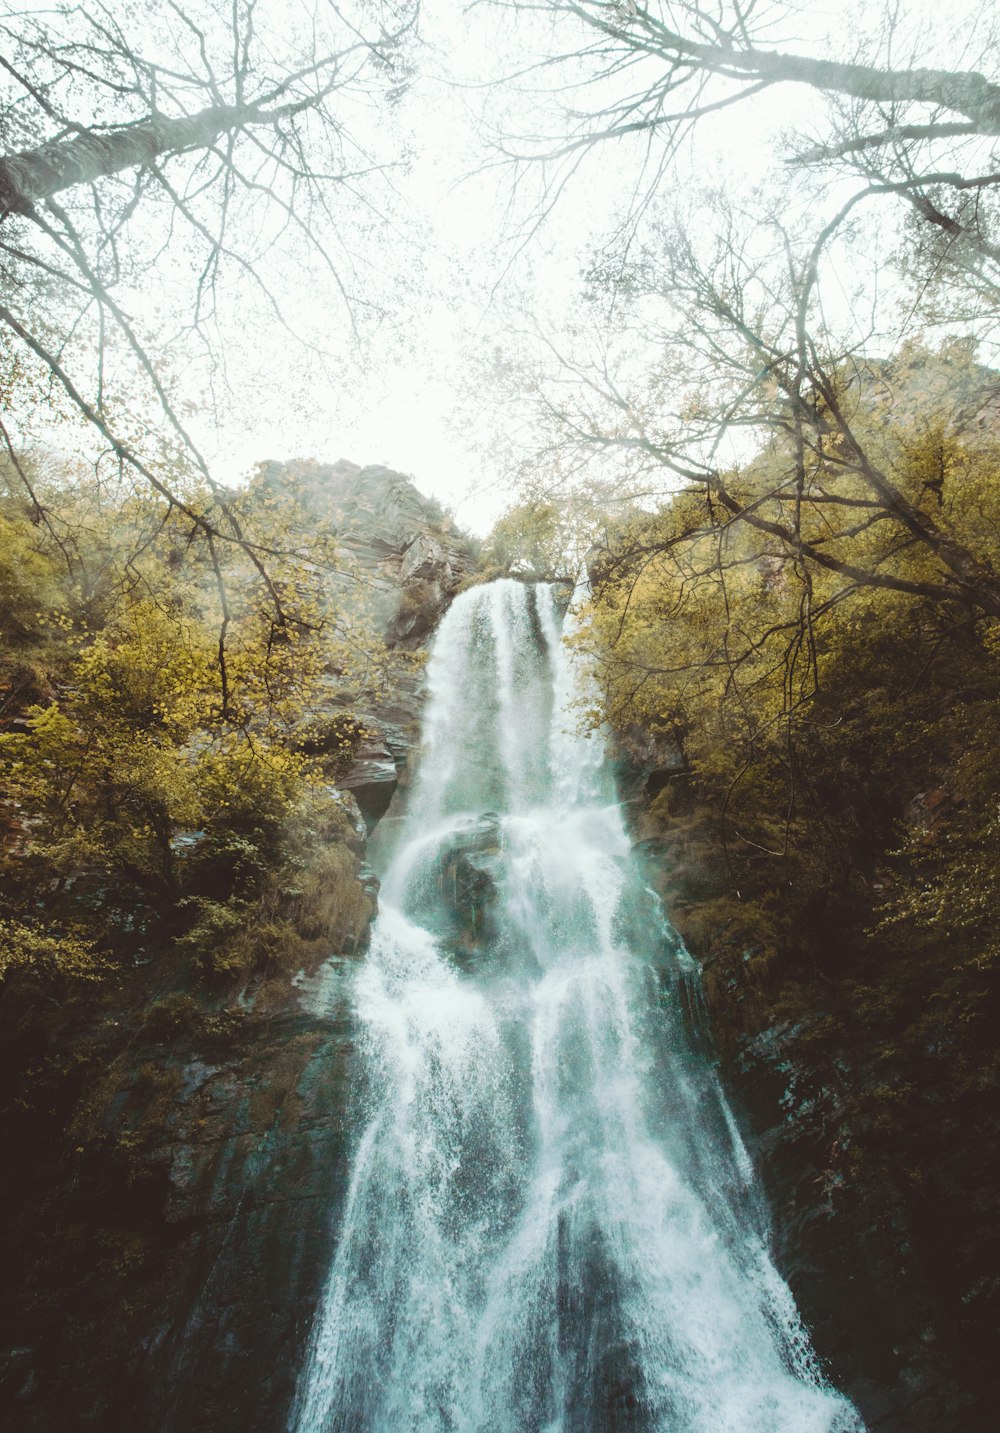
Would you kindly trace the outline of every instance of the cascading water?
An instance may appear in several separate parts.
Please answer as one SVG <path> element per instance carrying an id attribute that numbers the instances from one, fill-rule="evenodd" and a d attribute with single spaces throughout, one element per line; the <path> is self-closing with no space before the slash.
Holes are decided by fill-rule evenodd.
<path id="1" fill-rule="evenodd" d="M 290 1428 L 296 1433 L 757 1433 L 856 1433 L 864 1427 L 851 1405 L 824 1383 L 786 1286 L 767 1257 L 765 1217 L 748 1159 L 712 1068 L 690 1034 L 691 962 L 629 862 L 629 845 L 597 736 L 577 734 L 576 683 L 551 590 L 503 580 L 457 597 L 441 626 L 431 655 L 423 760 L 355 995 L 367 1077 L 367 1126 L 359 1141 L 337 1252 L 317 1318 Z"/>

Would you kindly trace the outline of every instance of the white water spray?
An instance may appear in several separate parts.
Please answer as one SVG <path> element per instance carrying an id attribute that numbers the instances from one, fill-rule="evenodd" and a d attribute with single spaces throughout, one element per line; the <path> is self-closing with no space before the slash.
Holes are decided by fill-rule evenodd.
<path id="1" fill-rule="evenodd" d="M 629 862 L 629 845 L 597 736 L 576 734 L 575 679 L 550 589 L 502 581 L 461 594 L 442 622 L 430 659 L 424 757 L 355 996 L 368 1084 L 368 1122 L 358 1146 L 335 1259 L 317 1316 L 290 1428 L 305 1433 L 864 1433 L 858 1414 L 820 1375 L 788 1290 L 767 1255 L 764 1212 L 750 1164 L 712 1067 L 691 1044 L 688 1010 L 691 962 Z"/>

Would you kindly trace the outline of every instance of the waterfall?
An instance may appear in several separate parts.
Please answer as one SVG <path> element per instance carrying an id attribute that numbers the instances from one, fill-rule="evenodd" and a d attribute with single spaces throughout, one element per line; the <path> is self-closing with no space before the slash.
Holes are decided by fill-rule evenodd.
<path id="1" fill-rule="evenodd" d="M 598 734 L 579 732 L 579 688 L 551 589 L 502 580 L 460 594 L 440 625 L 429 663 L 423 755 L 355 994 L 365 1085 L 363 1117 L 337 1251 L 316 1318 L 290 1427 L 294 1433 L 767 1433 L 864 1433 L 858 1414 L 822 1377 L 790 1294 L 767 1254 L 767 1210 L 714 1070 L 691 1031 L 693 964 L 629 860 L 629 844 Z"/>

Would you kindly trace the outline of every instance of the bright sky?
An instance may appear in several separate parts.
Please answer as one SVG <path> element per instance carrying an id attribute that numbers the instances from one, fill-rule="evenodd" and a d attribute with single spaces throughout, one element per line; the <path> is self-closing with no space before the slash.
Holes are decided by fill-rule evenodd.
<path id="1" fill-rule="evenodd" d="M 509 170 L 469 179 L 483 163 L 483 148 L 476 131 L 477 109 L 506 110 L 515 123 L 525 104 L 508 91 L 502 98 L 455 86 L 492 80 L 525 64 L 533 32 L 526 20 L 482 5 L 469 10 L 454 0 L 429 0 L 423 9 L 423 33 L 436 54 L 414 88 L 400 122 L 417 137 L 418 158 L 402 192 L 419 225 L 426 228 L 430 259 L 427 291 L 404 321 L 413 347 L 398 351 L 391 338 L 366 379 L 326 398 L 315 418 L 302 427 L 276 418 L 266 440 L 274 454 L 302 452 L 382 462 L 414 474 L 419 486 L 455 508 L 459 520 L 479 532 L 487 529 L 509 498 L 488 443 L 496 419 L 467 428 L 477 404 L 463 390 L 463 367 L 470 348 L 482 348 L 502 331 L 518 289 L 533 312 L 549 312 L 555 324 L 574 302 L 582 254 L 623 209 L 637 170 L 637 146 L 622 144 L 595 152 L 540 233 L 510 266 Z M 814 128 L 816 98 L 803 87 L 785 86 L 703 124 L 674 164 L 678 188 L 697 180 L 747 188 L 781 165 L 781 136 L 790 130 Z M 815 54 L 852 56 L 853 45 L 878 24 L 879 7 L 854 0 L 801 0 L 771 7 L 780 24 L 772 40 Z M 945 23 L 937 0 L 904 0 L 901 7 L 924 64 L 939 58 L 962 59 L 964 45 L 982 41 L 980 3 L 949 4 Z M 251 434 L 240 458 L 246 465 L 261 451 L 258 433 Z"/>
<path id="2" fill-rule="evenodd" d="M 482 135 L 482 125 L 539 126 L 537 103 L 521 92 L 531 83 L 496 85 L 544 51 L 551 21 L 480 1 L 470 7 L 457 0 L 423 0 L 416 82 L 377 134 L 360 136 L 374 148 L 395 156 L 409 144 L 413 156 L 407 172 L 395 175 L 399 228 L 377 228 L 358 239 L 376 287 L 383 279 L 390 317 L 360 356 L 347 341 L 344 313 L 307 274 L 276 253 L 267 274 L 293 326 L 330 353 L 322 366 L 260 312 L 233 312 L 226 319 L 229 389 L 217 388 L 218 423 L 191 419 L 219 477 L 234 482 L 262 458 L 310 457 L 384 463 L 414 475 L 419 487 L 452 508 L 462 525 L 485 532 L 509 499 L 497 450 L 505 419 L 469 377 L 474 361 L 502 341 L 520 308 L 558 330 L 573 314 L 584 252 L 624 213 L 636 180 L 641 141 L 594 150 L 539 231 L 522 247 L 517 237 L 526 209 L 511 201 L 510 167 L 497 167 Z M 669 184 L 675 194 L 698 182 L 742 192 L 781 168 L 782 134 L 812 130 L 817 119 L 816 97 L 803 87 L 783 86 L 703 123 L 673 163 Z M 860 0 L 776 0 L 756 13 L 775 17 L 767 42 L 816 54 L 853 58 L 865 35 L 878 30 L 880 9 Z M 951 0 L 945 22 L 937 0 L 900 0 L 905 29 L 921 37 L 915 48 L 921 63 L 969 61 L 994 13 L 982 0 Z M 204 388 L 205 375 L 181 348 L 175 361 L 195 407 Z M 165 274 L 160 292 L 134 296 L 152 318 L 158 304 L 171 311 L 171 281 Z M 831 291 L 849 319 L 848 280 L 833 272 Z M 179 305 L 191 275 L 178 270 L 173 277 Z M 277 18 L 286 0 L 261 0 Z"/>
<path id="3" fill-rule="evenodd" d="M 607 229 L 627 203 L 637 172 L 638 142 L 596 151 L 561 197 L 550 219 L 524 248 L 519 248 L 510 208 L 511 168 L 494 165 L 478 131 L 484 113 L 495 123 L 499 112 L 524 125 L 528 102 L 510 90 L 498 96 L 482 87 L 525 65 L 532 28 L 527 18 L 481 6 L 469 10 L 457 0 L 428 0 L 422 11 L 422 32 L 431 50 L 418 61 L 423 68 L 396 122 L 415 139 L 416 157 L 399 189 L 415 229 L 424 235 L 424 284 L 399 314 L 400 328 L 375 345 L 372 364 L 364 375 L 349 367 L 340 384 L 319 384 L 304 412 L 289 412 L 285 393 L 275 389 L 239 433 L 222 433 L 216 459 L 229 474 L 242 472 L 263 455 L 347 456 L 362 462 L 381 462 L 414 475 L 419 486 L 453 508 L 460 523 L 485 532 L 510 498 L 491 447 L 491 435 L 502 419 L 491 414 L 478 424 L 475 398 L 464 389 L 467 358 L 500 337 L 519 303 L 533 314 L 548 313 L 555 325 L 573 308 L 584 253 Z M 678 184 L 688 183 L 692 172 L 748 182 L 773 165 L 778 133 L 795 120 L 796 100 L 789 96 L 741 110 L 738 124 L 728 118 L 704 128 L 697 151 L 678 156 Z M 834 27 L 853 6 L 834 2 L 809 5 L 811 23 Z M 809 119 L 807 96 L 799 101 L 803 123 Z"/>

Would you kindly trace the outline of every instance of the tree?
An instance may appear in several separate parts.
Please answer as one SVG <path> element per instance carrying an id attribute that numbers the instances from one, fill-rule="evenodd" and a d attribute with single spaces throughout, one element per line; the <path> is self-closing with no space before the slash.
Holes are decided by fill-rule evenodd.
<path id="1" fill-rule="evenodd" d="M 295 327 L 262 262 L 274 245 L 326 273 L 350 324 L 372 299 L 353 285 L 347 214 L 353 205 L 378 213 L 377 179 L 386 163 L 368 155 L 352 129 L 378 96 L 405 82 L 404 40 L 414 25 L 415 8 L 405 0 L 345 10 L 333 4 L 280 6 L 261 0 L 172 0 L 165 9 L 145 2 L 125 13 L 99 2 L 85 11 L 62 1 L 42 11 L 10 6 L 0 17 L 0 144 L 0 277 L 2 281 L 0 364 L 9 411 L 20 418 L 21 442 L 8 417 L 0 436 L 39 521 L 46 517 L 23 462 L 24 414 L 34 393 L 47 423 L 55 409 L 83 419 L 119 472 L 152 489 L 207 547 L 221 587 L 226 548 L 242 549 L 282 621 L 289 615 L 268 569 L 269 553 L 248 534 L 194 438 L 163 331 L 158 332 L 147 293 L 180 281 L 188 296 L 187 318 L 166 312 L 185 366 L 201 360 L 212 383 L 225 385 L 225 348 L 234 302 L 256 296 L 277 326 Z"/>
<path id="2" fill-rule="evenodd" d="M 3 897 L 0 920 L 52 930 L 88 927 L 92 939 L 128 944 L 129 909 L 149 925 L 177 908 L 181 870 L 174 841 L 179 829 L 214 832 L 208 845 L 194 841 L 202 866 L 213 849 L 218 882 L 236 881 L 241 862 L 265 874 L 290 811 L 338 774 L 362 734 L 351 703 L 376 701 L 389 677 L 390 656 L 361 610 L 353 610 L 350 633 L 341 631 L 347 601 L 328 612 L 307 575 L 275 561 L 273 576 L 283 600 L 311 618 L 303 629 L 281 628 L 249 580 L 250 566 L 238 551 L 227 564 L 228 623 L 223 690 L 219 685 L 220 598 L 206 547 L 192 543 L 182 513 L 165 514 L 153 493 L 107 508 L 103 486 L 84 475 L 62 485 L 30 473 L 57 533 L 67 515 L 73 565 L 17 492 L 4 492 L 0 462 L 0 744 Z M 294 540 L 294 519 L 285 507 L 253 484 L 233 504 L 247 530 L 273 550 Z"/>
<path id="3" fill-rule="evenodd" d="M 582 155 L 637 136 L 644 146 L 630 208 L 599 247 L 588 270 L 591 317 L 564 340 L 535 331 L 534 397 L 544 453 L 552 469 L 576 475 L 587 464 L 618 476 L 620 497 L 649 507 L 673 493 L 683 504 L 688 524 L 670 535 L 673 545 L 697 544 L 743 526 L 755 530 L 796 573 L 807 594 L 801 620 L 811 621 L 808 588 L 816 573 L 834 573 L 843 584 L 837 602 L 863 587 L 885 588 L 992 618 L 1000 615 L 1000 583 L 983 532 L 969 530 L 955 504 L 937 504 L 900 481 L 901 455 L 864 416 L 887 371 L 886 358 L 928 315 L 975 332 L 995 322 L 1000 291 L 1000 251 L 993 239 L 994 197 L 1000 182 L 1000 87 L 976 67 L 932 67 L 919 59 L 930 39 L 908 35 L 898 10 L 888 12 L 876 37 L 839 59 L 763 40 L 791 18 L 791 8 L 730 5 L 551 0 L 555 49 L 539 67 L 550 90 L 570 92 L 563 133 L 522 143 L 517 158 L 541 162 L 552 201 Z M 691 200 L 668 198 L 666 182 L 682 139 L 713 113 L 749 104 L 764 92 L 793 84 L 815 95 L 813 137 L 790 140 L 786 175 L 737 196 L 708 192 Z M 885 281 L 885 249 L 898 245 L 898 231 L 857 237 L 849 223 L 866 200 L 901 200 L 913 217 L 903 263 L 907 285 Z M 976 42 L 984 70 L 995 64 L 997 48 L 989 25 Z M 803 513 L 824 513 L 822 531 L 807 535 Z M 982 403 L 992 382 L 982 369 L 973 384 Z M 888 318 L 896 301 L 916 323 Z M 743 471 L 756 453 L 755 479 L 748 489 Z M 579 339 L 596 331 L 589 354 Z M 915 571 L 911 549 L 924 555 Z"/>
<path id="4" fill-rule="evenodd" d="M 581 533 L 587 533 L 588 524 L 576 510 L 576 505 L 569 509 L 536 497 L 509 508 L 494 525 L 483 546 L 482 561 L 487 571 L 520 572 L 535 578 L 553 581 L 572 581 L 580 567 L 591 538 L 587 534 L 581 547 Z"/>
<path id="5" fill-rule="evenodd" d="M 850 603 L 869 611 L 872 593 L 893 594 L 919 611 L 937 609 L 940 630 L 995 623 L 1000 616 L 1000 557 L 995 544 L 993 450 L 970 467 L 966 445 L 995 431 L 996 376 L 975 361 L 973 344 L 953 339 L 938 355 L 913 342 L 894 357 L 870 358 L 842 344 L 821 319 L 815 294 L 816 244 L 775 218 L 757 225 L 716 195 L 700 219 L 663 219 L 627 264 L 590 273 L 602 341 L 590 357 L 564 352 L 548 334 L 536 337 L 549 362 L 528 370 L 546 465 L 533 490 L 550 503 L 558 499 L 544 473 L 568 473 L 576 487 L 589 468 L 601 486 L 615 473 L 619 518 L 595 533 L 590 565 L 599 602 L 610 592 L 612 619 L 604 631 L 621 717 L 640 691 L 654 702 L 640 717 L 655 724 L 664 673 L 696 688 L 713 673 L 733 701 L 766 670 L 774 680 L 773 697 L 758 714 L 767 726 L 807 707 L 818 689 L 824 627 Z M 618 620 L 639 621 L 643 611 L 664 627 L 657 653 L 643 658 L 623 640 Z M 686 643 L 674 618 L 685 611 L 698 640 Z M 738 598 L 748 582 L 760 600 Z"/>
<path id="6" fill-rule="evenodd" d="M 921 63 L 921 49 L 931 49 L 932 37 L 907 35 L 897 8 L 888 9 L 865 57 L 822 58 L 794 47 L 772 48 L 765 38 L 802 17 L 798 8 L 725 0 L 713 8 L 683 0 L 549 0 L 548 7 L 568 38 L 548 61 L 572 74 L 574 102 L 566 135 L 554 141 L 538 139 L 525 152 L 550 164 L 570 159 L 580 151 L 638 134 L 650 140 L 656 182 L 684 136 L 707 115 L 739 106 L 776 87 L 798 85 L 813 91 L 827 118 L 817 137 L 793 143 L 787 160 L 795 167 L 849 176 L 862 183 L 842 206 L 837 226 L 863 201 L 875 196 L 898 195 L 925 224 L 932 225 L 969 267 L 987 266 L 993 286 L 1000 278 L 1000 247 L 993 236 L 1000 171 L 996 142 L 1000 137 L 1000 86 L 977 68 L 948 68 Z M 988 14 L 983 11 L 978 64 L 995 69 L 998 48 Z M 973 26 L 963 19 L 963 34 Z"/>

